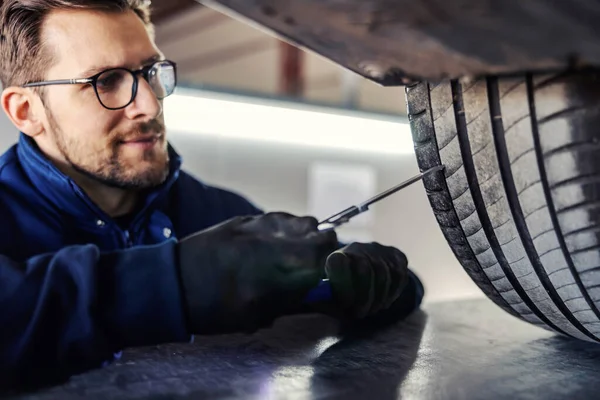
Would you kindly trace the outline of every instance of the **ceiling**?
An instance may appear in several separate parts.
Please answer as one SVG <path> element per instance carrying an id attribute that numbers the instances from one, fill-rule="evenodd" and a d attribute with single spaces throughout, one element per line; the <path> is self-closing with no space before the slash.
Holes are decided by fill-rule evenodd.
<path id="1" fill-rule="evenodd" d="M 299 100 L 384 113 L 406 115 L 404 89 L 400 87 L 382 87 L 340 67 L 317 55 L 297 49 L 252 26 L 243 23 L 191 0 L 153 0 L 153 20 L 156 26 L 156 42 L 165 55 L 177 63 L 181 85 L 206 87 L 236 92 L 248 92 L 263 96 L 279 96 L 292 97 Z"/>

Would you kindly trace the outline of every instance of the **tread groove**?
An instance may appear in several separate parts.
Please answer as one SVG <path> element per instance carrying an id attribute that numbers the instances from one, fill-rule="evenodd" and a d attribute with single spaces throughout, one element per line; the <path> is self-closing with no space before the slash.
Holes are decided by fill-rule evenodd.
<path id="1" fill-rule="evenodd" d="M 471 80 L 470 82 L 466 83 L 461 83 L 462 92 L 465 93 L 470 92 L 476 85 L 482 81 L 481 77 L 477 79 Z"/>
<path id="2" fill-rule="evenodd" d="M 538 255 L 538 258 L 541 258 L 546 255 L 552 252 L 559 250 L 561 250 L 561 247 L 556 247 L 558 248 L 555 248 L 548 250 L 543 253 Z"/>
<path id="3" fill-rule="evenodd" d="M 431 141 L 432 140 L 426 140 L 428 141 L 420 142 L 414 142 L 414 146 L 413 146 L 415 150 L 422 148 L 426 146 L 430 145 Z"/>
<path id="4" fill-rule="evenodd" d="M 491 282 L 493 283 L 496 282 L 500 281 L 504 279 L 508 279 L 507 278 L 506 276 L 503 276 L 499 278 L 496 278 L 490 281 Z"/>
<path id="5" fill-rule="evenodd" d="M 469 189 L 468 185 L 466 189 L 467 190 L 465 190 L 455 197 L 452 197 L 453 202 L 454 201 L 459 198 L 466 193 Z"/>
<path id="6" fill-rule="evenodd" d="M 536 150 L 533 148 L 531 148 L 517 156 L 514 160 L 511 161 L 511 164 L 513 164 L 520 160 L 522 158 L 530 154 Z"/>
<path id="7" fill-rule="evenodd" d="M 518 279 L 521 279 L 529 276 L 533 274 L 536 271 L 532 271 L 524 275 L 518 277 Z"/>
<path id="8" fill-rule="evenodd" d="M 553 228 L 548 229 L 538 234 L 534 237 L 533 236 L 532 241 L 534 241 L 541 237 L 550 232 L 555 232 L 554 226 Z"/>
<path id="9" fill-rule="evenodd" d="M 460 165 L 457 169 L 447 176 L 444 178 L 449 179 L 455 175 L 459 170 L 460 172 L 461 167 Z"/>
<path id="10" fill-rule="evenodd" d="M 594 200 L 592 201 L 586 201 L 575 204 L 556 211 L 558 215 L 579 209 L 583 209 L 600 208 L 600 200 Z"/>
<path id="11" fill-rule="evenodd" d="M 554 190 L 560 187 L 568 185 L 575 183 L 578 183 L 582 185 L 588 183 L 600 183 L 600 175 L 596 172 L 593 173 L 582 175 L 570 178 L 557 182 L 550 186 L 550 190 Z"/>
<path id="12" fill-rule="evenodd" d="M 600 248 L 600 244 L 597 244 L 583 248 L 571 251 L 570 254 L 573 255 L 584 253 L 593 250 L 599 250 Z"/>
<path id="13" fill-rule="evenodd" d="M 491 249 L 491 247 L 487 247 L 485 250 L 474 253 L 474 254 L 476 257 L 480 255 L 485 253 Z"/>
<path id="14" fill-rule="evenodd" d="M 476 121 L 478 119 L 483 115 L 486 113 L 487 109 L 483 109 L 469 121 L 467 121 L 467 127 L 472 123 Z"/>
<path id="15" fill-rule="evenodd" d="M 511 243 L 515 241 L 518 237 L 514 237 L 508 241 L 501 244 L 499 245 L 502 247 Z"/>
<path id="16" fill-rule="evenodd" d="M 505 129 L 505 134 L 506 134 L 514 128 L 517 124 L 526 119 L 530 117 L 530 115 L 529 114 L 518 118 L 519 119 L 517 119 Z"/>
<path id="17" fill-rule="evenodd" d="M 451 85 L 453 98 L 455 98 L 455 114 L 459 143 L 466 177 L 472 192 L 472 197 L 477 210 L 479 210 L 478 215 L 493 252 L 506 277 L 514 290 L 526 304 L 536 315 L 541 320 L 548 326 L 558 332 L 564 333 L 564 331 L 550 321 L 539 309 L 524 289 L 510 268 L 494 231 L 490 216 L 487 214 L 485 204 L 478 180 L 473 158 L 471 153 L 470 142 L 464 112 L 463 96 L 461 92 L 461 84 L 457 81 L 452 81 Z"/>
<path id="18" fill-rule="evenodd" d="M 557 287 L 556 288 L 557 291 L 567 287 L 576 285 L 576 282 L 573 282 Z"/>
<path id="19" fill-rule="evenodd" d="M 539 179 L 538 181 L 533 182 L 527 186 L 517 193 L 517 196 L 519 196 L 521 195 L 526 191 L 531 188 L 539 184 L 540 183 Z"/>
<path id="20" fill-rule="evenodd" d="M 553 113 L 545 117 L 540 119 L 537 121 L 538 125 L 541 125 L 568 114 L 588 110 L 599 106 L 595 103 L 592 103 L 581 106 L 576 106 L 567 108 Z"/>
<path id="21" fill-rule="evenodd" d="M 482 147 L 475 152 L 474 152 L 472 156 L 474 157 L 476 156 L 488 147 L 492 142 L 490 141 L 487 143 Z"/>
<path id="22" fill-rule="evenodd" d="M 419 111 L 408 115 L 409 119 L 409 121 L 413 121 L 422 117 L 425 115 L 426 115 L 427 111 L 426 109 Z"/>
<path id="23" fill-rule="evenodd" d="M 476 230 L 476 231 L 471 234 L 467 236 L 467 239 L 472 237 L 479 233 L 483 228 L 483 226 L 482 226 Z"/>
<path id="24" fill-rule="evenodd" d="M 480 186 L 482 186 L 486 184 L 486 183 L 490 181 L 494 178 L 498 176 L 499 174 L 500 173 L 496 172 L 493 174 L 480 184 Z"/>
<path id="25" fill-rule="evenodd" d="M 536 89 L 540 89 L 546 86 L 548 86 L 555 83 L 559 80 L 569 76 L 569 72 L 560 72 L 536 84 L 534 88 Z"/>
<path id="26" fill-rule="evenodd" d="M 485 271 L 490 269 L 494 267 L 500 263 L 497 262 L 493 264 L 488 266 L 483 267 L 481 268 Z"/>
<path id="27" fill-rule="evenodd" d="M 596 225 L 593 225 L 585 227 L 563 234 L 565 238 L 569 237 L 583 233 L 600 232 L 600 226 Z"/>
<path id="28" fill-rule="evenodd" d="M 454 135 L 450 140 L 441 147 L 438 148 L 438 153 L 439 153 L 449 145 L 456 139 L 456 135 Z"/>
<path id="29" fill-rule="evenodd" d="M 591 310 L 585 309 L 583 310 L 579 310 L 575 311 L 572 313 L 573 315 L 584 312 L 588 312 Z"/>
<path id="30" fill-rule="evenodd" d="M 432 138 L 427 139 L 422 141 L 413 140 L 414 146 L 415 149 L 423 147 L 423 146 L 428 144 L 432 142 Z"/>
<path id="31" fill-rule="evenodd" d="M 595 272 L 600 270 L 600 266 L 596 267 L 594 267 L 581 272 L 580 271 L 580 275 L 583 275 L 591 272 Z"/>
<path id="32" fill-rule="evenodd" d="M 462 222 L 464 221 L 470 217 L 477 211 L 475 207 L 472 211 L 467 215 L 463 218 L 458 220 L 460 221 L 458 222 Z"/>
<path id="33" fill-rule="evenodd" d="M 504 199 L 504 196 L 502 196 L 493 201 L 490 205 L 485 208 L 489 209 L 490 208 L 499 202 L 503 199 Z"/>
<path id="34" fill-rule="evenodd" d="M 504 226 L 510 222 L 511 222 L 511 219 L 509 219 L 503 222 L 499 225 L 495 227 L 494 226 L 494 230 L 496 230 Z"/>
<path id="35" fill-rule="evenodd" d="M 582 299 L 582 297 L 580 296 L 575 297 L 569 298 L 564 300 L 565 302 L 566 303 L 571 301 L 576 300 Z"/>
<path id="36" fill-rule="evenodd" d="M 513 262 L 511 263 L 516 263 L 521 261 L 525 259 L 527 257 L 525 256 L 521 257 L 520 259 L 516 260 Z"/>
<path id="37" fill-rule="evenodd" d="M 510 210 L 523 246 L 531 264 L 549 297 L 564 317 L 568 321 L 577 329 L 594 341 L 600 341 L 575 318 L 560 297 L 546 273 L 539 258 L 525 220 L 511 167 L 509 161 L 509 156 L 502 119 L 493 117 L 502 115 L 498 92 L 498 83 L 497 78 L 488 78 L 488 87 L 493 134 L 502 177 Z M 530 85 L 531 77 L 527 78 L 528 96 L 532 96 Z M 537 133 L 537 126 L 533 122 L 532 126 Z M 546 177 L 540 171 L 541 181 Z M 544 161 L 538 158 L 538 162 Z M 534 121 L 535 117 L 530 119 Z"/>
<path id="38" fill-rule="evenodd" d="M 543 155 L 546 159 L 558 154 L 566 152 L 580 152 L 577 150 L 583 147 L 585 151 L 597 151 L 600 147 L 600 143 L 592 141 L 586 141 L 582 142 L 573 142 L 560 146 L 545 153 Z"/>
<path id="39" fill-rule="evenodd" d="M 537 212 L 547 208 L 549 207 L 545 204 L 541 206 L 540 206 L 529 213 L 530 214 L 525 215 L 525 219 L 528 219 L 529 217 Z"/>
<path id="40" fill-rule="evenodd" d="M 553 271 L 547 275 L 549 276 L 549 277 L 557 273 L 564 271 L 568 269 L 568 267 L 564 267 L 566 268 L 561 268 L 557 270 Z"/>
<path id="41" fill-rule="evenodd" d="M 525 80 L 524 80 L 517 82 L 512 86 L 505 92 L 500 96 L 500 99 L 503 99 L 516 89 L 516 88 L 525 84 L 526 83 Z"/>
<path id="42" fill-rule="evenodd" d="M 452 103 L 441 113 L 440 113 L 438 117 L 431 120 L 435 123 L 437 121 L 449 111 L 452 107 Z"/>

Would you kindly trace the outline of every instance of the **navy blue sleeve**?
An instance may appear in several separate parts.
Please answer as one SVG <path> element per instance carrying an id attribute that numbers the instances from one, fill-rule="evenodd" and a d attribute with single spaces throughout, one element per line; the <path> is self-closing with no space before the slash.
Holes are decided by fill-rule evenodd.
<path id="1" fill-rule="evenodd" d="M 74 374 L 100 367 L 113 359 L 120 350 L 129 347 L 189 340 L 184 318 L 178 273 L 175 267 L 175 240 L 158 245 L 139 247 L 112 253 L 102 253 L 93 245 L 70 246 L 52 254 L 35 256 L 23 263 L 16 263 L 0 254 L 0 381 L 3 386 L 36 385 L 65 379 Z"/>

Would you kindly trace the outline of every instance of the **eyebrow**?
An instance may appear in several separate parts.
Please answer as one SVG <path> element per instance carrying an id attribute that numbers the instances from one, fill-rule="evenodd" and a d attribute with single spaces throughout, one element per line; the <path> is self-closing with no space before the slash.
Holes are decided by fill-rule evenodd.
<path id="1" fill-rule="evenodd" d="M 87 78 L 95 75 L 105 70 L 115 68 L 125 68 L 121 65 L 104 65 L 102 66 L 98 66 L 92 67 L 86 70 L 81 74 L 81 78 Z M 140 65 L 143 66 L 162 60 L 164 56 L 158 53 L 142 61 Z"/>

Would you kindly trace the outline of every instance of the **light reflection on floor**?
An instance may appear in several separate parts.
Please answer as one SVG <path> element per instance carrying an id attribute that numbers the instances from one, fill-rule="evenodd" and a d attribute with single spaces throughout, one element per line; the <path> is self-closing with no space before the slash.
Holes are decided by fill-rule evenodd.
<path id="1" fill-rule="evenodd" d="M 434 339 L 434 334 L 431 324 L 427 324 L 424 329 L 417 354 L 416 360 L 408 372 L 404 380 L 400 384 L 398 388 L 398 398 L 407 398 L 408 393 L 412 396 L 418 393 L 426 392 L 431 385 L 432 380 L 439 378 L 439 363 L 433 361 L 434 355 L 432 349 L 432 343 Z"/>
<path id="2" fill-rule="evenodd" d="M 268 400 L 282 399 L 299 400 L 312 399 L 311 388 L 311 380 L 314 374 L 314 370 L 311 363 L 330 347 L 338 342 L 340 338 L 332 336 L 321 339 L 314 347 L 314 351 L 311 356 L 296 365 L 283 366 L 275 370 L 269 378 L 265 379 L 257 398 Z"/>

